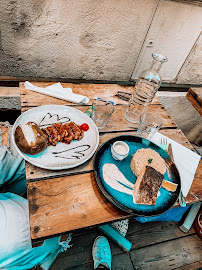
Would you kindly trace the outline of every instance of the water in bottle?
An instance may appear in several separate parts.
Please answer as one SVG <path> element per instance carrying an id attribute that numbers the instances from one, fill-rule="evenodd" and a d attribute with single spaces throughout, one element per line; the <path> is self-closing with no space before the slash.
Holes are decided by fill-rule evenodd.
<path id="1" fill-rule="evenodd" d="M 139 123 L 140 117 L 140 115 L 146 111 L 147 107 L 152 101 L 155 95 L 161 84 L 161 77 L 159 73 L 160 68 L 163 63 L 168 61 L 167 57 L 161 54 L 155 53 L 152 54 L 153 60 L 150 68 L 143 71 L 138 78 L 138 80 L 136 84 L 132 95 L 128 103 L 125 114 L 125 118 L 129 121 L 133 123 Z"/>

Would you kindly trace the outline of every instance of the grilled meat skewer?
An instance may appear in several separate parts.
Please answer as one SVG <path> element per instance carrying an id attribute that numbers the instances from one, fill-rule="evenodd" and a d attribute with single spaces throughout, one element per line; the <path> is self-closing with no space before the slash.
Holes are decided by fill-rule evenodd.
<path id="1" fill-rule="evenodd" d="M 69 136 L 65 136 L 63 140 L 64 140 L 65 143 L 70 144 L 71 142 L 74 138 L 74 134 L 70 126 L 68 125 L 70 124 L 65 123 L 64 126 L 63 126 L 66 131 L 67 131 L 68 135 Z"/>
<path id="2" fill-rule="evenodd" d="M 56 145 L 58 141 L 58 137 L 57 132 L 54 128 L 53 126 L 49 126 L 41 130 L 46 134 L 47 138 L 48 145 L 51 145 L 56 146 Z"/>
<path id="3" fill-rule="evenodd" d="M 47 141 L 48 145 L 56 146 L 57 142 L 63 142 L 67 144 L 70 144 L 72 140 L 80 140 L 82 139 L 84 135 L 84 131 L 80 128 L 81 127 L 73 122 L 69 122 L 71 123 L 66 123 L 63 125 L 60 123 L 56 123 L 52 125 L 42 129 L 42 130 L 45 134 L 47 137 Z"/>
<path id="4" fill-rule="evenodd" d="M 77 126 L 74 122 L 70 122 L 69 125 L 72 130 L 74 134 L 74 139 L 77 140 L 78 140 L 79 136 L 80 138 L 81 131 L 79 127 L 80 126 Z"/>

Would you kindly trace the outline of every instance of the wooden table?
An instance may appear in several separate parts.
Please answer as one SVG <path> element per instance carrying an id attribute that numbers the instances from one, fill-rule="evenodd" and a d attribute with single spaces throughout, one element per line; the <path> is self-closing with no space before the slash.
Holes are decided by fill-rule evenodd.
<path id="1" fill-rule="evenodd" d="M 193 106 L 198 112 L 202 117 L 202 87 L 198 88 L 200 87 L 193 87 L 195 88 L 190 88 L 187 93 L 186 96 L 187 98 Z"/>
<path id="2" fill-rule="evenodd" d="M 26 163 L 26 173 L 29 205 L 31 234 L 32 241 L 61 234 L 79 229 L 98 225 L 131 217 L 131 215 L 124 212 L 113 205 L 103 196 L 96 183 L 93 172 L 93 159 L 78 167 L 68 170 L 54 171 L 38 168 L 27 162 Z M 24 86 L 24 83 L 20 83 L 21 102 L 22 112 L 41 105 L 53 104 L 73 106 L 81 111 L 85 112 L 96 96 L 116 102 L 115 110 L 104 131 L 100 135 L 100 145 L 111 138 L 123 134 L 128 134 L 135 135 L 137 126 L 135 126 L 126 120 L 124 116 L 125 107 L 127 102 L 122 100 L 115 96 L 118 90 L 132 93 L 133 87 L 122 86 L 114 84 L 77 84 L 67 83 L 61 84 L 65 87 L 71 87 L 74 93 L 86 95 L 91 99 L 87 105 L 76 105 L 65 101 L 27 90 Z M 194 150 L 181 130 L 177 129 L 176 124 L 166 110 L 157 97 L 155 97 L 152 103 L 149 107 L 149 111 L 157 113 L 162 118 L 164 123 L 160 132 L 180 143 L 189 149 Z M 202 162 L 200 162 L 191 188 L 186 200 L 189 205 L 202 200 L 202 186 L 201 182 L 202 174 Z M 45 87 L 53 83 L 43 83 L 33 83 L 41 87 Z"/>

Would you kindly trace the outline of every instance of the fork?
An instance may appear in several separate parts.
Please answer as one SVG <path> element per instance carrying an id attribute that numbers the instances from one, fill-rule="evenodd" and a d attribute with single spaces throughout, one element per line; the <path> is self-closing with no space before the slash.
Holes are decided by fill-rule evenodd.
<path id="1" fill-rule="evenodd" d="M 179 203 L 181 207 L 186 207 L 186 202 L 184 197 L 182 193 L 182 190 L 180 189 L 179 197 L 178 200 L 179 198 Z M 168 152 L 167 138 L 162 138 L 160 143 L 160 147 L 167 152 Z M 172 160 L 173 162 L 175 161 L 173 160 Z"/>
<path id="2" fill-rule="evenodd" d="M 167 152 L 167 138 L 161 138 L 160 147 Z"/>

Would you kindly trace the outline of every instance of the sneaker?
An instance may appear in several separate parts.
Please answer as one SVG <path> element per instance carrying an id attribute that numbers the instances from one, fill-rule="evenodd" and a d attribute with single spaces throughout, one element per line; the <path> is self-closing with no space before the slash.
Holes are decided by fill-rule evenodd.
<path id="1" fill-rule="evenodd" d="M 96 238 L 93 245 L 92 254 L 94 262 L 94 269 L 97 269 L 98 267 L 98 266 L 102 265 L 106 267 L 111 270 L 111 252 L 110 247 L 108 241 L 105 237 L 101 236 L 100 236 Z"/>

